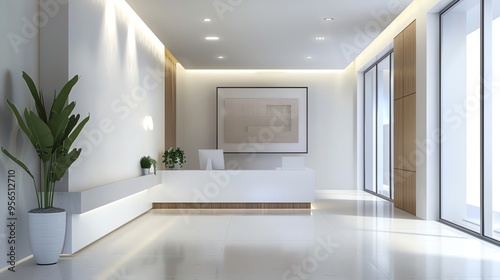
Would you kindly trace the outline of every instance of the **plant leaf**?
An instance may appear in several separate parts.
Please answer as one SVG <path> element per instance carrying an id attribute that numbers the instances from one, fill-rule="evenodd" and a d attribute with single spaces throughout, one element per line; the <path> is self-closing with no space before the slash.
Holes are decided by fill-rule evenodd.
<path id="1" fill-rule="evenodd" d="M 77 124 L 80 118 L 80 117 L 79 113 L 78 115 L 71 115 L 69 119 L 68 124 L 64 133 L 64 139 L 66 139 L 72 131 Z"/>
<path id="2" fill-rule="evenodd" d="M 8 100 L 7 101 L 8 105 L 15 116 L 20 127 L 23 132 L 29 137 L 31 134 L 31 133 L 25 123 L 18 110 L 16 106 Z"/>
<path id="3" fill-rule="evenodd" d="M 49 161 L 51 159 L 52 149 L 54 141 L 51 131 L 47 124 L 40 119 L 37 115 L 32 112 L 28 113 L 26 109 L 25 114 L 26 122 L 31 134 L 29 137 L 42 161 L 45 162 Z"/>
<path id="4" fill-rule="evenodd" d="M 47 122 L 47 117 L 45 108 L 43 100 L 43 97 L 38 91 L 35 84 L 29 75 L 23 71 L 23 72 L 22 76 L 26 83 L 28 87 L 35 102 L 35 104 L 39 117 L 45 122 Z"/>
<path id="5" fill-rule="evenodd" d="M 56 113 L 60 113 L 64 108 L 67 102 L 68 97 L 71 91 L 71 90 L 78 80 L 78 75 L 76 75 L 64 85 L 59 94 L 55 97 L 54 102 L 52 105 L 51 112 L 50 114 Z"/>
<path id="6" fill-rule="evenodd" d="M 21 161 L 14 156 L 7 150 L 5 148 L 1 147 L 2 152 L 6 155 L 12 160 L 20 166 L 33 180 L 35 182 L 34 176 L 33 175 L 30 171 L 28 167 Z"/>
<path id="7" fill-rule="evenodd" d="M 38 207 L 41 207 L 41 202 L 39 199 L 38 191 L 35 179 L 33 175 L 30 171 L 28 167 L 21 161 L 14 156 L 7 150 L 5 148 L 1 147 L 2 152 L 6 155 L 12 160 L 16 163 L 32 178 L 34 186 L 35 193 L 37 198 Z"/>
<path id="8" fill-rule="evenodd" d="M 54 112 L 50 115 L 50 118 L 48 124 L 54 139 L 53 152 L 61 145 L 65 135 L 65 131 L 69 121 L 69 117 L 74 108 L 77 103 L 73 102 L 65 107 L 60 113 Z"/>
<path id="9" fill-rule="evenodd" d="M 90 115 L 89 115 L 78 124 L 68 137 L 64 140 L 63 145 L 63 149 L 67 151 L 68 150 L 69 150 L 71 146 L 83 128 L 89 120 L 90 119 Z M 77 117 L 79 118 L 79 114 Z"/>
<path id="10" fill-rule="evenodd" d="M 82 150 L 81 148 L 77 149 L 75 148 L 69 153 L 61 157 L 57 158 L 52 162 L 51 169 L 53 173 L 54 177 L 53 176 L 54 181 L 59 181 L 64 175 L 73 162 L 77 160 Z"/>

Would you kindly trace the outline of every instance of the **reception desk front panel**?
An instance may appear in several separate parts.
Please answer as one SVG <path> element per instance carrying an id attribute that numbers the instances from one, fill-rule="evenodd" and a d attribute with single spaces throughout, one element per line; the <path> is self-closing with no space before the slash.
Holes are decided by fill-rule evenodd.
<path id="1" fill-rule="evenodd" d="M 182 170 L 162 171 L 162 186 L 154 189 L 155 202 L 161 202 L 224 203 L 291 203 L 299 203 L 303 202 L 310 203 L 314 201 L 314 171 L 310 169 L 304 169 L 300 170 L 187 170 Z"/>

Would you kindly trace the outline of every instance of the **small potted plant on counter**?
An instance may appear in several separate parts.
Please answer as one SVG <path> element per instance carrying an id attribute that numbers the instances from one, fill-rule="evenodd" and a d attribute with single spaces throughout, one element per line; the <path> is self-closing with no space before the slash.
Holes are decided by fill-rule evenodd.
<path id="1" fill-rule="evenodd" d="M 142 169 L 142 175 L 146 175 L 150 174 L 150 169 L 153 165 L 154 173 L 156 176 L 157 165 L 157 161 L 149 156 L 142 156 L 140 160 L 140 165 Z"/>
<path id="2" fill-rule="evenodd" d="M 171 147 L 163 153 L 163 162 L 167 168 L 174 169 L 182 169 L 184 164 L 186 161 L 186 159 L 184 151 L 178 147 L 174 148 Z"/>

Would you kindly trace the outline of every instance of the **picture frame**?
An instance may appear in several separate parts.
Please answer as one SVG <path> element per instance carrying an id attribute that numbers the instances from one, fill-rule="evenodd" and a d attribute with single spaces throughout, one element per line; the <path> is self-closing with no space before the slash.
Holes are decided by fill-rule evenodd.
<path id="1" fill-rule="evenodd" d="M 216 91 L 217 131 L 216 143 L 217 149 L 223 149 L 224 153 L 235 154 L 257 153 L 294 154 L 308 154 L 308 87 L 217 87 Z"/>

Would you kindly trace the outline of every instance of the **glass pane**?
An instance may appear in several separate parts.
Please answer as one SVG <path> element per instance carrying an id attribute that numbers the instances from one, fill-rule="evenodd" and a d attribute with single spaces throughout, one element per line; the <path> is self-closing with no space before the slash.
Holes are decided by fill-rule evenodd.
<path id="1" fill-rule="evenodd" d="M 481 151 L 481 127 L 480 86 L 481 79 L 480 62 L 480 0 L 463 0 L 442 15 L 441 84 L 441 127 L 443 138 L 443 142 L 441 146 L 441 165 L 442 175 L 441 190 L 442 194 L 441 215 L 443 219 L 477 232 L 481 231 L 480 217 Z"/>
<path id="2" fill-rule="evenodd" d="M 365 189 L 375 192 L 376 188 L 375 182 L 376 178 L 375 172 L 376 168 L 375 157 L 376 159 L 376 151 L 375 147 L 376 141 L 375 123 L 376 93 L 376 66 L 364 74 L 365 98 L 365 165 L 364 169 L 365 175 L 365 180 L 364 185 Z"/>
<path id="3" fill-rule="evenodd" d="M 377 96 L 377 147 L 377 192 L 386 197 L 390 198 L 391 194 L 390 188 L 391 184 L 391 152 L 390 148 L 391 142 L 391 124 L 390 120 L 391 116 L 391 63 L 390 55 L 378 63 L 377 68 L 377 89 L 378 87 Z"/>
<path id="4" fill-rule="evenodd" d="M 484 156 L 485 160 L 485 189 L 484 193 L 485 201 L 485 235 L 500 241 L 500 143 L 500 41 L 500 2 L 496 0 L 490 2 L 492 5 L 492 10 L 485 13 L 485 47 L 485 60 L 484 64 L 485 68 L 485 152 Z"/>

